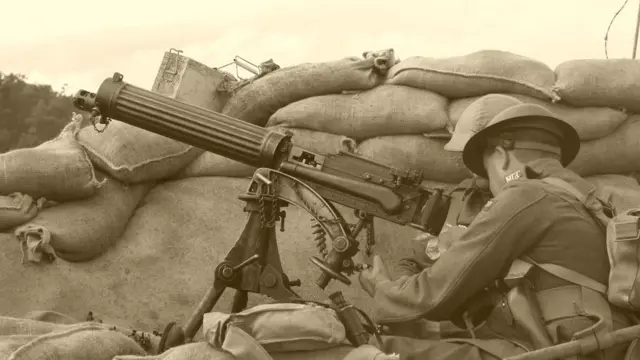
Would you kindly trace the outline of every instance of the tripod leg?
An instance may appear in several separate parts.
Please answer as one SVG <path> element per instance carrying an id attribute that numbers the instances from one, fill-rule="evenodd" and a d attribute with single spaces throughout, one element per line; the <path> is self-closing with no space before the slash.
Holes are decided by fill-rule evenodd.
<path id="1" fill-rule="evenodd" d="M 219 300 L 227 287 L 222 286 L 218 286 L 214 283 L 209 289 L 185 325 L 184 328 L 185 340 L 191 341 L 202 325 L 204 314 L 210 312 Z"/>
<path id="2" fill-rule="evenodd" d="M 180 327 L 174 322 L 169 323 L 164 330 L 158 348 L 158 355 L 169 349 L 178 346 L 191 342 L 191 341 L 202 325 L 203 321 L 203 317 L 205 313 L 210 312 L 225 291 L 226 287 L 222 286 L 218 286 L 214 283 L 209 289 L 183 328 Z"/>
<path id="3" fill-rule="evenodd" d="M 246 309 L 248 302 L 248 291 L 238 290 L 235 293 L 232 305 L 231 312 L 232 313 L 237 313 L 242 311 Z"/>

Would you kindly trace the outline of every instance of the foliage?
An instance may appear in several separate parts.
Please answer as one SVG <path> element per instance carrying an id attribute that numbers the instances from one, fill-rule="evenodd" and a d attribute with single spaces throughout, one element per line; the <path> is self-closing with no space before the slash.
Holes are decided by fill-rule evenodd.
<path id="1" fill-rule="evenodd" d="M 72 105 L 71 97 L 59 92 L 54 91 L 50 85 L 41 85 L 28 83 L 25 75 L 15 74 L 4 74 L 0 72 L 0 153 L 19 148 L 33 147 L 55 137 L 70 120 L 73 111 L 78 112 Z"/>

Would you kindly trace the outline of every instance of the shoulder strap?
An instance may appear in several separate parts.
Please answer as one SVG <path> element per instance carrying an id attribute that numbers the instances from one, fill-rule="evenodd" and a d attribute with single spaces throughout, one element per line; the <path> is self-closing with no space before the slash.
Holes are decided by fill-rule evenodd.
<path id="1" fill-rule="evenodd" d="M 541 181 L 559 188 L 562 189 L 576 198 L 582 203 L 594 220 L 599 224 L 602 231 L 606 234 L 608 222 L 610 219 L 605 213 L 603 209 L 605 203 L 597 197 L 596 200 L 598 203 L 599 207 L 592 206 L 589 202 L 589 194 L 584 194 L 578 190 L 571 184 L 559 178 L 551 177 L 541 178 Z"/>
<path id="2" fill-rule="evenodd" d="M 522 260 L 532 264 L 541 269 L 561 279 L 593 290 L 606 295 L 607 290 L 607 286 L 599 282 L 594 280 L 587 276 L 565 267 L 554 264 L 546 263 L 537 263 L 526 255 Z"/>
<path id="3" fill-rule="evenodd" d="M 554 264 L 544 264 L 538 263 L 528 257 L 524 257 L 523 260 L 530 263 L 543 270 L 557 277 L 569 282 L 589 288 L 599 293 L 606 294 L 607 286 L 599 282 L 594 280 L 587 276 L 565 267 Z M 552 177 L 547 177 L 540 180 L 544 182 L 562 189 L 576 198 L 586 207 L 590 215 L 602 226 L 603 224 L 599 214 L 594 214 L 592 209 L 587 205 L 588 196 L 582 193 L 569 183 L 561 179 Z"/>
<path id="4" fill-rule="evenodd" d="M 579 191 L 574 186 L 563 180 L 558 178 L 552 177 L 541 178 L 541 181 L 557 187 L 562 189 L 569 193 L 578 199 L 583 205 L 587 206 L 587 196 Z"/>

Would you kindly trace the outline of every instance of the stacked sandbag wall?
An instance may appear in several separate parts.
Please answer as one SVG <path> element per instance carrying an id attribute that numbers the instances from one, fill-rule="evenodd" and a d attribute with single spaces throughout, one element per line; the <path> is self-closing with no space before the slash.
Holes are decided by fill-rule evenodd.
<path id="1" fill-rule="evenodd" d="M 154 185 L 175 175 L 202 153 L 202 150 L 119 121 L 113 121 L 105 126 L 96 119 L 74 114 L 71 121 L 61 132 L 57 138 L 32 149 L 22 149 L 0 154 L 0 165 L 4 170 L 0 180 L 0 232 L 12 230 L 22 250 L 22 262 L 50 262 L 57 258 L 73 262 L 85 262 L 99 257 L 121 237 L 138 204 Z M 229 98 L 225 86 L 236 81 L 233 77 L 209 68 L 188 58 L 181 58 L 180 72 L 190 88 L 180 89 L 176 80 L 167 82 L 164 72 L 171 54 L 165 54 L 159 77 L 152 91 L 219 112 Z M 216 86 L 199 84 L 204 80 L 209 80 L 217 76 L 220 80 L 219 91 L 209 94 L 193 93 L 193 88 L 208 89 Z"/>
<path id="2" fill-rule="evenodd" d="M 621 175 L 640 171 L 640 166 L 632 156 L 639 152 L 640 111 L 633 107 L 634 82 L 640 84 L 637 62 L 596 61 L 584 60 L 558 66 L 556 72 L 540 62 L 503 51 L 480 51 L 464 56 L 441 59 L 413 57 L 397 62 L 392 49 L 329 62 L 301 64 L 264 73 L 249 81 L 233 83 L 230 99 L 215 110 L 254 124 L 293 134 L 293 143 L 319 153 L 353 152 L 392 166 L 423 171 L 424 178 L 447 188 L 471 176 L 462 163 L 460 153 L 444 149 L 462 112 L 479 97 L 489 94 L 508 94 L 526 102 L 542 104 L 576 127 L 583 143 L 581 152 L 571 168 L 590 179 L 621 206 L 630 207 L 640 200 L 637 180 Z M 167 303 L 186 318 L 210 281 L 215 265 L 223 258 L 247 220 L 240 213 L 241 205 L 238 199 L 255 169 L 234 161 L 113 120 L 102 133 L 91 126 L 70 125 L 53 143 L 24 151 L 42 163 L 38 184 L 8 177 L 0 182 L 1 205 L 7 209 L 4 229 L 12 229 L 22 247 L 23 261 L 39 262 L 57 256 L 69 261 L 100 262 L 100 255 L 108 248 L 115 248 L 108 264 L 120 261 L 135 263 L 138 270 L 118 277 L 132 281 L 135 274 L 141 281 L 131 288 L 145 287 L 143 267 L 158 269 L 153 282 L 165 282 L 166 297 L 185 300 Z M 284 265 L 312 285 L 318 270 L 307 261 L 315 252 L 309 224 L 287 226 L 286 243 L 280 245 Z M 380 243 L 379 251 L 390 263 L 407 254 L 406 247 L 417 231 L 377 220 L 376 240 Z M 0 155 L 3 166 L 16 175 L 29 159 L 14 152 Z M 290 208 L 287 222 L 307 218 L 307 214 Z M 626 75 L 626 79 L 604 79 L 617 68 Z M 366 296 L 356 293 L 359 307 L 368 308 Z M 173 265 L 170 272 L 162 272 L 164 259 Z M 229 204 L 237 202 L 237 215 L 229 213 Z M 350 221 L 355 221 L 349 209 L 341 208 Z M 66 173 L 76 174 L 69 178 L 59 177 Z M 602 84 L 611 84 L 609 90 L 602 89 Z M 118 309 L 126 305 L 118 298 Z M 65 171 L 47 170 L 44 165 Z M 121 237 L 127 240 L 122 244 L 115 242 Z M 218 238 L 223 227 L 225 239 Z"/>
<path id="3" fill-rule="evenodd" d="M 0 232 L 13 231 L 22 250 L 22 263 L 51 261 L 58 257 L 68 261 L 87 261 L 98 257 L 119 238 L 141 199 L 152 186 L 154 182 L 125 183 L 99 169 L 91 160 L 82 144 L 78 140 L 79 133 L 86 131 L 95 131 L 92 126 L 85 126 L 87 121 L 80 115 L 74 115 L 71 122 L 63 129 L 58 137 L 34 148 L 14 150 L 0 155 L 0 166 L 4 167 L 3 178 L 0 182 Z"/>
<path id="4" fill-rule="evenodd" d="M 460 116 L 471 103 L 487 94 L 508 94 L 524 102 L 538 104 L 546 107 L 576 128 L 582 141 L 582 150 L 571 168 L 596 184 L 603 196 L 611 198 L 616 206 L 627 209 L 640 199 L 640 188 L 634 178 L 618 174 L 630 174 L 640 170 L 640 166 L 628 160 L 630 155 L 640 149 L 635 139 L 640 131 L 628 133 L 634 127 L 636 115 L 616 102 L 578 105 L 563 100 L 555 72 L 543 63 L 507 52 L 490 50 L 453 58 L 440 59 L 416 57 L 397 62 L 388 53 L 377 53 L 380 58 L 386 57 L 395 64 L 390 69 L 354 67 L 345 60 L 327 63 L 303 64 L 279 70 L 245 84 L 237 90 L 223 110 L 225 114 L 279 131 L 292 131 L 294 144 L 322 153 L 335 153 L 339 150 L 354 152 L 394 167 L 421 170 L 426 179 L 448 188 L 472 176 L 462 162 L 460 152 L 444 149 Z M 250 177 L 254 169 L 214 154 L 204 153 L 177 175 L 179 179 L 194 177 Z M 399 226 L 379 221 L 379 242 L 397 240 L 394 246 L 384 248 L 382 255 L 389 260 L 397 260 L 401 252 L 397 250 L 408 244 L 409 239 L 396 239 L 393 229 Z M 300 244 L 297 254 L 307 253 Z"/>
<path id="5" fill-rule="evenodd" d="M 49 207 L 61 202 L 80 201 L 92 197 L 100 188 L 102 183 L 96 176 L 93 165 L 82 147 L 75 138 L 83 125 L 84 120 L 82 115 L 73 114 L 70 123 L 64 127 L 57 137 L 34 148 L 19 149 L 0 154 L 0 166 L 2 170 L 0 174 L 0 231 L 6 231 L 31 220 L 44 208 Z"/>
<path id="6" fill-rule="evenodd" d="M 345 137 L 357 142 L 357 153 L 396 167 L 422 170 L 426 179 L 453 184 L 471 176 L 462 162 L 460 153 L 445 150 L 445 146 L 462 113 L 474 101 L 487 94 L 507 94 L 525 102 L 544 106 L 575 127 L 582 141 L 582 150 L 570 168 L 582 175 L 633 173 L 640 170 L 633 157 L 640 150 L 638 117 L 633 113 L 640 110 L 634 103 L 634 81 L 640 74 L 634 73 L 640 65 L 635 61 L 601 60 L 575 60 L 559 65 L 555 71 L 538 61 L 504 51 L 484 50 L 463 56 L 448 58 L 411 57 L 401 61 L 394 60 L 392 51 L 379 52 L 367 59 L 356 60 L 351 58 L 327 63 L 303 64 L 275 71 L 244 85 L 237 90 L 223 110 L 225 114 L 247 121 L 276 129 L 287 129 L 298 133 L 297 145 L 321 152 L 337 148 L 332 146 L 318 148 L 312 138 L 323 139 L 320 143 L 335 144 Z M 200 176 L 248 176 L 252 169 L 221 157 L 205 153 L 186 167 L 179 177 Z M 396 64 L 388 69 L 375 65 L 390 62 Z M 386 62 L 374 60 L 386 57 Z M 609 90 L 603 90 L 603 84 L 607 85 Z"/>

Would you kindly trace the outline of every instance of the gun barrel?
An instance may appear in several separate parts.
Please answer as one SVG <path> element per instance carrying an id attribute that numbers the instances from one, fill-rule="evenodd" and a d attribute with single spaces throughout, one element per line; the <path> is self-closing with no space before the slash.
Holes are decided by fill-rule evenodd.
<path id="1" fill-rule="evenodd" d="M 291 136 L 277 132 L 206 109 L 184 103 L 123 82 L 121 74 L 117 73 L 111 78 L 105 79 L 96 94 L 83 90 L 78 91 L 73 100 L 75 107 L 129 124 L 207 151 L 215 153 L 251 166 L 260 167 L 277 168 L 289 149 Z"/>

